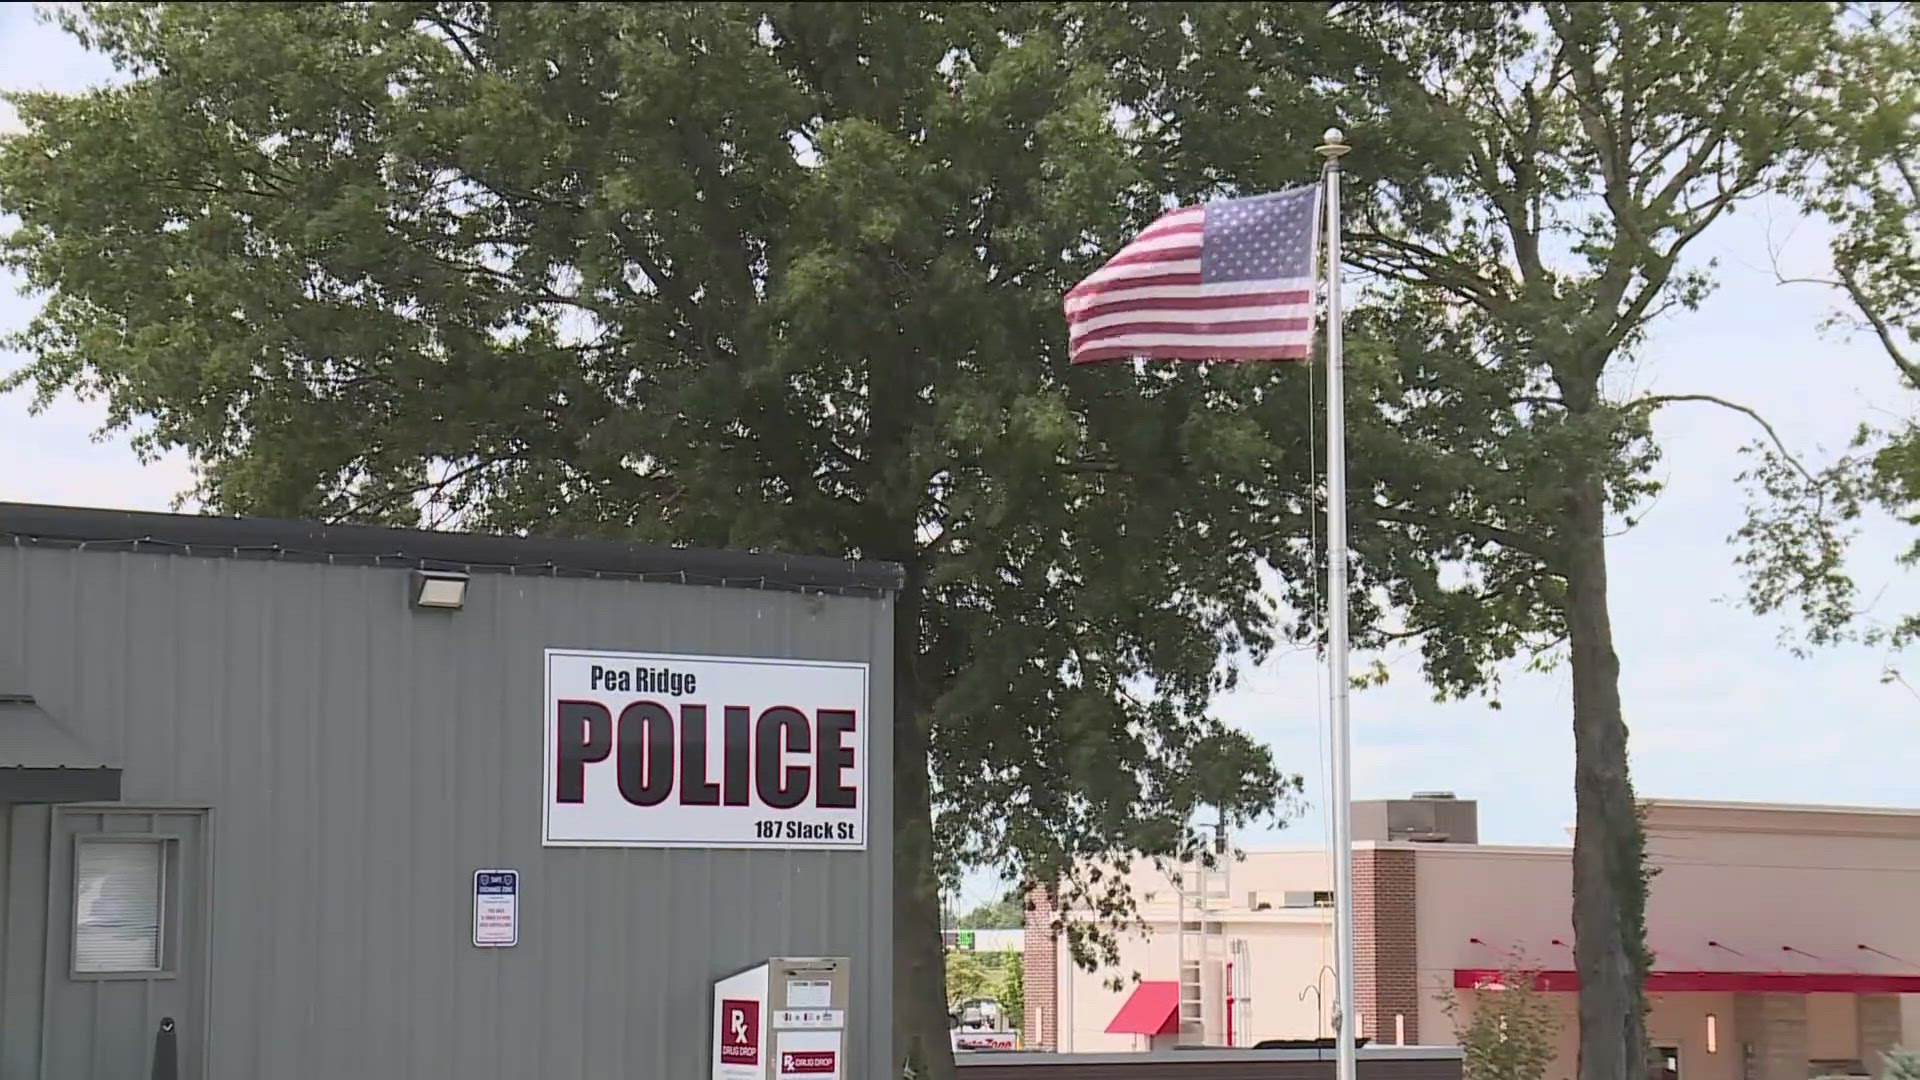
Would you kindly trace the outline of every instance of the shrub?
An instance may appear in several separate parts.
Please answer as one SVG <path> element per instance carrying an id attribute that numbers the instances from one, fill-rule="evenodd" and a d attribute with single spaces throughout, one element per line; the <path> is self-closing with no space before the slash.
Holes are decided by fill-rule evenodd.
<path id="1" fill-rule="evenodd" d="M 1501 971 L 1499 988 L 1475 992 L 1472 1010 L 1465 1010 L 1459 994 L 1449 991 L 1443 999 L 1443 1009 L 1454 1023 L 1458 1042 L 1463 1052 L 1463 1080 L 1542 1080 L 1555 1057 L 1561 1026 L 1559 1013 L 1551 999 L 1536 987 L 1537 972 L 1525 967 Z"/>

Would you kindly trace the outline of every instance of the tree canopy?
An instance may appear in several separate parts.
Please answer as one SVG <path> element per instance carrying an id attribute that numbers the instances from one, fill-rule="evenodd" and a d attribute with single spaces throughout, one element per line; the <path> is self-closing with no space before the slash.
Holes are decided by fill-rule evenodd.
<path id="1" fill-rule="evenodd" d="M 945 969 L 946 1002 L 949 1009 L 957 1009 L 968 1003 L 980 1000 L 997 1000 L 995 996 L 1000 984 L 999 962 L 983 954 L 965 951 L 949 955 Z"/>

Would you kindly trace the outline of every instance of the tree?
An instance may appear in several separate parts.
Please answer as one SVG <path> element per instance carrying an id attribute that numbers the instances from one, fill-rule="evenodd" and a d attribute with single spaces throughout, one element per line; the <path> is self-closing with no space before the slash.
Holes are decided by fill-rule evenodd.
<path id="1" fill-rule="evenodd" d="M 1418 640 L 1427 677 L 1442 696 L 1494 689 L 1493 664 L 1519 656 L 1571 667 L 1577 820 L 1572 901 L 1580 979 L 1580 1076 L 1585 1080 L 1639 1080 L 1644 1065 L 1645 871 L 1608 604 L 1607 535 L 1632 521 L 1656 489 L 1650 414 L 1680 402 L 1730 403 L 1702 394 L 1633 394 L 1622 371 L 1661 313 L 1697 303 L 1710 282 L 1689 256 L 1694 242 L 1745 199 L 1786 186 L 1809 147 L 1835 12 L 1827 5 L 1549 3 L 1494 5 L 1339 5 L 1329 10 L 1323 44 L 1360 43 L 1354 68 L 1322 85 L 1351 119 L 1350 263 L 1361 275 L 1353 327 L 1352 486 L 1360 641 Z M 1313 134 L 1284 106 L 1304 92 L 1290 64 L 1301 43 L 1265 4 L 1144 9 L 1106 42 L 1126 80 L 1126 102 L 1178 182 L 1222 190 L 1267 189 L 1289 181 L 1292 160 L 1272 148 L 1309 145 Z M 1292 577 L 1294 609 L 1312 610 Z"/>
<path id="2" fill-rule="evenodd" d="M 1017 955 L 1008 954 L 1002 960 L 999 979 L 994 990 L 994 997 L 1000 1008 L 1006 1026 L 1017 1028 L 1023 1027 L 1024 1009 L 1024 967 Z M 1912 1080 L 1920 1080 L 1918 1076 Z"/>
<path id="3" fill-rule="evenodd" d="M 32 359 L 9 383 L 104 398 L 114 426 L 142 424 L 138 447 L 187 451 L 210 510 L 818 552 L 898 561 L 907 583 L 895 599 L 896 1032 L 917 1076 L 950 1078 L 938 916 L 939 883 L 962 864 L 999 861 L 1109 917 L 1128 908 L 1118 863 L 1178 852 L 1195 805 L 1217 806 L 1235 826 L 1288 807 L 1299 781 L 1206 711 L 1243 656 L 1260 656 L 1273 630 L 1255 568 L 1299 562 L 1303 540 L 1271 529 L 1270 506 L 1306 503 L 1276 483 L 1305 469 L 1306 417 L 1265 424 L 1256 405 L 1304 386 L 1292 371 L 1068 370 L 1058 296 L 1159 208 L 1159 177 L 1111 120 L 1105 70 L 1084 63 L 1061 5 L 783 4 L 524 5 L 452 1 L 318 5 L 92 4 L 60 16 L 72 33 L 122 66 L 128 84 L 77 96 L 12 94 L 27 131 L 0 143 L 0 207 L 20 220 L 4 251 L 46 302 L 17 342 Z"/>
<path id="4" fill-rule="evenodd" d="M 1885 1080 L 1920 1080 L 1920 1053 L 1901 1049 L 1896 1049 L 1885 1054 Z"/>
<path id="5" fill-rule="evenodd" d="M 1539 971 L 1528 964 L 1511 964 L 1499 974 L 1498 985 L 1476 990 L 1470 1002 L 1463 1000 L 1457 991 L 1447 991 L 1442 1000 L 1442 1009 L 1455 1026 L 1455 1040 L 1463 1051 L 1463 1080 L 1542 1080 L 1557 1055 L 1561 1021 L 1558 1008 L 1538 986 Z"/>
<path id="6" fill-rule="evenodd" d="M 945 967 L 945 999 L 948 1010 L 957 1009 L 967 1003 L 995 997 L 998 973 L 983 954 L 970 951 L 949 953 Z"/>

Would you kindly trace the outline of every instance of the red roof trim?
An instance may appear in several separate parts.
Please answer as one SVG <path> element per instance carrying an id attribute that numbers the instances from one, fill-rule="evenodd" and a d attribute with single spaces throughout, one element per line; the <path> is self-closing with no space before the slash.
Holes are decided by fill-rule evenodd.
<path id="1" fill-rule="evenodd" d="M 1704 992 L 1920 994 L 1920 975 L 1889 975 L 1858 973 L 1797 973 L 1729 971 L 1658 971 L 1650 973 L 1645 984 L 1648 992 Z M 1501 972 L 1491 969 L 1455 969 L 1453 982 L 1456 989 L 1498 989 Z M 1535 976 L 1535 988 L 1544 991 L 1578 991 L 1579 975 L 1572 971 L 1541 971 Z"/>
<path id="2" fill-rule="evenodd" d="M 1179 985 L 1175 981 L 1142 981 L 1135 986 L 1131 994 L 1104 1030 L 1111 1034 L 1136 1034 L 1154 1036 L 1174 1033 L 1178 1028 Z"/>

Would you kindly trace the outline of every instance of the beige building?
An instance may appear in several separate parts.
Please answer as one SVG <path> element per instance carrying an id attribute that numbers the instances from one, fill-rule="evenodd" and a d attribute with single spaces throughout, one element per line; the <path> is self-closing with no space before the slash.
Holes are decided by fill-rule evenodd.
<path id="1" fill-rule="evenodd" d="M 1876 1073 L 1881 1053 L 1906 1039 L 1920 1045 L 1920 810 L 1658 801 L 1647 809 L 1649 859 L 1656 868 L 1649 905 L 1651 1036 L 1676 1080 L 1806 1080 L 1814 1075 Z M 1330 853 L 1303 848 L 1254 851 L 1212 873 L 1136 870 L 1133 883 L 1149 933 L 1124 935 L 1117 969 L 1086 973 L 1070 963 L 1046 895 L 1035 897 L 1026 951 L 1027 1044 L 1064 1051 L 1119 1051 L 1191 1044 L 1250 1046 L 1261 1040 L 1326 1037 L 1334 994 Z M 1575 1058 L 1570 848 L 1479 844 L 1474 803 L 1442 794 L 1355 805 L 1356 1000 L 1361 1035 L 1377 1043 L 1448 1044 L 1455 1038 L 1443 1001 L 1456 994 L 1468 1010 L 1480 995 L 1499 992 L 1497 973 L 1521 961 L 1563 1007 L 1562 1052 L 1548 1080 L 1572 1080 Z M 1138 973 L 1139 982 L 1115 991 L 1106 982 Z"/>

